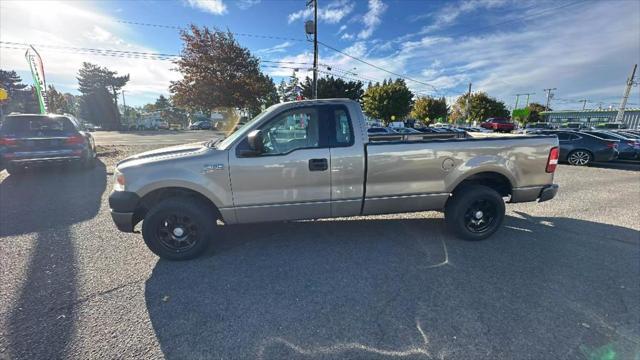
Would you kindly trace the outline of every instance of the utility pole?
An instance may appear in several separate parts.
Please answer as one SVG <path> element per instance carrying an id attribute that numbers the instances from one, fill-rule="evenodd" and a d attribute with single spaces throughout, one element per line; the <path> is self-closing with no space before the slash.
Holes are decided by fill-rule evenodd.
<path id="1" fill-rule="evenodd" d="M 471 90 L 472 83 L 470 81 L 469 85 L 468 92 L 466 100 L 465 109 L 465 119 L 468 123 L 469 121 L 469 113 Z"/>
<path id="2" fill-rule="evenodd" d="M 549 107 L 550 103 L 550 99 L 554 97 L 553 96 L 552 91 L 557 90 L 557 88 L 549 88 L 545 89 L 542 90 L 547 93 L 546 98 L 546 104 L 545 109 L 547 112 L 550 108 Z"/>
<path id="3" fill-rule="evenodd" d="M 125 95 L 125 91 L 123 88 L 122 92 L 123 110 L 123 115 L 126 122 L 127 120 L 127 124 L 128 124 L 127 117 L 126 108 Z"/>
<path id="4" fill-rule="evenodd" d="M 615 120 L 615 122 L 622 122 L 624 115 L 626 105 L 631 89 L 634 84 L 634 79 L 637 68 L 637 64 L 635 64 L 632 71 L 631 75 L 627 80 L 625 91 L 617 114 Z"/>
<path id="5" fill-rule="evenodd" d="M 516 104 L 514 108 L 515 109 L 519 108 L 518 107 L 519 97 L 525 95 L 527 96 L 526 104 L 525 107 L 527 107 L 529 103 L 530 95 L 534 95 L 536 93 L 523 93 L 521 94 L 516 94 Z"/>
<path id="6" fill-rule="evenodd" d="M 586 106 L 586 103 L 590 100 L 586 99 L 582 99 L 578 101 L 583 103 L 582 110 L 585 110 Z"/>
<path id="7" fill-rule="evenodd" d="M 312 29 L 309 28 L 309 23 L 305 24 L 305 29 L 307 34 L 313 33 L 314 56 L 313 63 L 313 74 L 312 95 L 313 99 L 317 99 L 317 81 L 318 59 L 318 45 L 317 28 L 318 0 L 308 0 L 307 6 L 310 6 L 313 2 L 313 8 L 314 18 L 313 20 Z"/>

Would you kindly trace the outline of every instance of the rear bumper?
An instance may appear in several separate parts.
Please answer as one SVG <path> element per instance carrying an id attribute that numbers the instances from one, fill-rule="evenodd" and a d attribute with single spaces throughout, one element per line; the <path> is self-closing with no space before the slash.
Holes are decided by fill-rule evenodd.
<path id="1" fill-rule="evenodd" d="M 111 210 L 111 215 L 114 222 L 119 231 L 126 232 L 133 232 L 134 222 L 133 220 L 134 216 L 134 212 L 126 212 L 122 213 Z"/>
<path id="2" fill-rule="evenodd" d="M 82 160 L 82 156 L 57 156 L 55 157 L 46 157 L 24 158 L 5 158 L 4 161 L 7 164 L 25 165 L 30 164 L 40 164 L 62 162 L 73 162 Z"/>
<path id="3" fill-rule="evenodd" d="M 556 184 L 549 184 L 551 185 L 534 186 L 528 187 L 514 188 L 512 191 L 512 195 L 509 203 L 529 202 L 538 200 L 538 202 L 541 202 L 553 199 L 557 193 L 559 186 Z"/>

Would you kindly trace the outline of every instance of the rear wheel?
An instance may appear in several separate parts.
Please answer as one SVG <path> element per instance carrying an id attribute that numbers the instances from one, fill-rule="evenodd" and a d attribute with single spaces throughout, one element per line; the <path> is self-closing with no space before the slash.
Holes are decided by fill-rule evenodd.
<path id="1" fill-rule="evenodd" d="M 505 206 L 504 201 L 498 192 L 488 187 L 481 185 L 470 185 L 456 191 L 449 200 L 445 208 L 445 221 L 450 231 L 454 233 L 457 237 L 468 240 L 481 240 L 490 236 L 498 230 L 504 219 L 505 213 Z"/>
<path id="2" fill-rule="evenodd" d="M 144 240 L 150 250 L 160 257 L 169 260 L 187 260 L 200 256 L 208 247 L 210 239 L 216 227 L 216 220 L 209 206 L 196 199 L 185 197 L 176 197 L 163 200 L 156 205 L 146 214 L 142 226 L 142 232 Z"/>
<path id="3" fill-rule="evenodd" d="M 577 166 L 585 166 L 592 162 L 592 156 L 588 151 L 582 150 L 576 150 L 568 154 L 567 161 L 569 164 Z"/>

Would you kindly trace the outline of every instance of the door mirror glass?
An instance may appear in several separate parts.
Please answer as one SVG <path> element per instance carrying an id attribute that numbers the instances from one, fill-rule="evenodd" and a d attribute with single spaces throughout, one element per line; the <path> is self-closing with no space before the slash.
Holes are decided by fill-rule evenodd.
<path id="1" fill-rule="evenodd" d="M 264 145 L 263 136 L 261 130 L 254 130 L 248 134 L 247 141 L 251 150 L 257 155 L 262 154 L 264 151 Z"/>

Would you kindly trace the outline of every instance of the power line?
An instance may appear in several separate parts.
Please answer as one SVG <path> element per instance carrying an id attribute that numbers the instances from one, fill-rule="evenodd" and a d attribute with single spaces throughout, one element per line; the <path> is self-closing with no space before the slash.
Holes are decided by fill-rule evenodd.
<path id="1" fill-rule="evenodd" d="M 305 42 L 308 40 L 300 38 L 294 38 L 271 35 L 258 34 L 244 33 L 232 32 L 228 32 L 234 35 L 248 37 L 261 38 L 294 41 Z M 158 28 L 163 28 L 177 30 L 185 30 L 189 27 L 181 27 L 172 25 L 158 24 L 146 23 L 138 22 L 123 20 L 117 20 L 118 23 L 141 26 L 153 27 Z"/>

